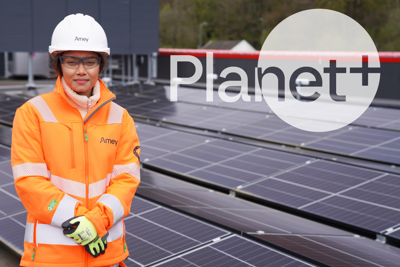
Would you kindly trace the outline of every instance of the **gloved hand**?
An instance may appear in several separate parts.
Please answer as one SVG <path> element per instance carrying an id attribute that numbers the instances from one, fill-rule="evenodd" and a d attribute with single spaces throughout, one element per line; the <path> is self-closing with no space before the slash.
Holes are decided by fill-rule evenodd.
<path id="1" fill-rule="evenodd" d="M 98 235 L 93 223 L 84 216 L 77 216 L 79 217 L 74 217 L 64 222 L 62 225 L 64 235 L 65 235 L 72 238 L 79 244 L 83 246 L 84 246 L 92 242 Z"/>
<path id="2" fill-rule="evenodd" d="M 91 255 L 95 258 L 97 258 L 100 254 L 104 254 L 107 247 L 107 240 L 106 240 L 109 234 L 108 233 L 101 238 L 97 235 L 97 237 L 90 243 L 85 246 L 85 250 Z"/>

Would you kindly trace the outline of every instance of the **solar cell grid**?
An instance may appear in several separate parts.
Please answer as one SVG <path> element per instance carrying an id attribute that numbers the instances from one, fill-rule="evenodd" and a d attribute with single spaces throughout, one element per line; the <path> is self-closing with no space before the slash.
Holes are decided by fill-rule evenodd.
<path id="1" fill-rule="evenodd" d="M 132 201 L 131 206 L 131 213 L 134 214 L 139 214 L 146 211 L 153 209 L 158 207 L 158 206 L 147 201 L 137 196 L 135 196 Z"/>
<path id="2" fill-rule="evenodd" d="M 136 237 L 155 245 L 160 248 L 172 254 L 177 253 L 181 251 L 195 246 L 201 243 L 174 232 L 166 228 L 157 225 L 153 223 L 138 217 L 134 217 L 130 219 L 127 219 L 125 223 L 126 231 L 132 234 Z"/>
<path id="3" fill-rule="evenodd" d="M 302 206 L 321 199 L 325 197 L 329 196 L 329 194 L 324 192 L 294 184 L 289 183 L 277 180 L 272 178 L 268 178 L 257 183 L 244 187 L 244 191 L 264 198 L 282 204 L 298 208 Z"/>
<path id="4" fill-rule="evenodd" d="M 265 149 L 261 149 L 252 153 L 252 154 L 260 156 L 267 158 L 270 158 L 287 162 L 290 162 L 294 164 L 300 164 L 305 163 L 312 159 L 309 157 L 299 155 L 295 155 L 288 153 L 281 152 L 270 150 Z"/>
<path id="5" fill-rule="evenodd" d="M 329 198 L 312 204 L 301 209 L 309 212 L 339 221 L 354 225 L 377 232 L 379 232 L 398 224 L 400 221 L 400 212 L 395 210 L 376 205 L 358 201 L 354 199 L 350 199 L 338 196 L 333 196 Z"/>
<path id="6" fill-rule="evenodd" d="M 7 160 L 11 159 L 11 155 L 10 148 L 0 145 L 0 160 Z"/>
<path id="7" fill-rule="evenodd" d="M 13 176 L 8 174 L 8 173 L 3 172 L 1 168 L 1 165 L 0 168 L 0 187 L 2 187 L 3 186 L 14 182 Z M 7 165 L 11 163 L 9 162 L 7 162 Z"/>
<path id="8" fill-rule="evenodd" d="M 377 126 L 380 127 L 390 129 L 400 130 L 400 120 L 397 120 L 397 121 L 383 123 L 383 124 Z"/>
<path id="9" fill-rule="evenodd" d="M 179 151 L 179 154 L 188 156 L 201 159 L 206 161 L 213 162 L 218 162 L 224 160 L 226 157 L 221 156 L 217 154 L 209 153 L 205 151 L 201 151 L 195 148 L 191 148 L 193 149 L 188 149 Z"/>
<path id="10" fill-rule="evenodd" d="M 173 254 L 157 246 L 136 237 L 127 232 L 126 235 L 126 241 L 130 254 L 129 258 L 130 258 L 143 265 L 146 265 L 161 259 L 169 256 Z"/>
<path id="11" fill-rule="evenodd" d="M 327 192 L 336 193 L 362 183 L 367 180 L 375 178 L 383 174 L 382 173 L 364 170 L 360 168 L 353 167 L 335 163 L 331 163 L 323 161 L 316 161 L 293 170 L 273 176 L 278 179 L 320 190 L 323 190 Z"/>
<path id="12" fill-rule="evenodd" d="M 138 135 L 142 136 L 144 140 L 140 143 L 145 142 L 157 137 L 164 135 L 167 135 L 173 133 L 171 130 L 159 127 L 152 126 L 140 123 L 135 123 L 136 127 L 136 132 L 137 130 Z"/>
<path id="13" fill-rule="evenodd" d="M 361 128 L 357 128 L 331 137 L 331 139 L 335 139 L 349 142 L 354 143 L 370 145 L 376 145 L 393 139 L 398 137 L 398 133 L 396 132 L 381 130 L 377 129 Z"/>
<path id="14" fill-rule="evenodd" d="M 131 257 L 136 263 L 146 265 L 172 255 L 195 247 L 205 242 L 209 242 L 213 239 L 227 234 L 227 232 L 185 216 L 150 203 L 140 198 L 135 200 L 139 210 L 148 204 L 152 205 L 144 208 L 148 211 L 124 220 L 127 238 L 127 244 L 131 252 Z M 156 209 L 148 210 L 152 206 L 159 207 Z M 131 205 L 134 206 L 135 202 Z"/>
<path id="15" fill-rule="evenodd" d="M 1 233 L 0 237 L 21 252 L 24 250 L 24 235 L 25 227 L 22 225 L 16 222 L 10 218 L 5 218 L 0 220 L 0 225 Z"/>
<path id="16" fill-rule="evenodd" d="M 283 170 L 278 167 L 281 166 L 285 166 L 282 168 L 287 168 L 292 165 L 291 164 L 287 164 L 280 162 L 274 162 L 271 160 L 265 160 L 266 166 L 261 163 L 254 163 L 247 161 L 240 160 L 244 157 L 238 157 L 238 158 L 230 160 L 225 161 L 219 164 L 226 166 L 239 170 L 247 171 L 251 173 L 258 174 L 261 176 L 264 176 L 269 175 L 281 170 Z M 269 164 L 273 162 L 273 163 L 276 163 L 276 166 Z M 248 159 L 249 157 L 245 158 Z"/>
<path id="17" fill-rule="evenodd" d="M 195 169 L 195 168 L 172 161 L 162 158 L 157 158 L 155 159 L 149 160 L 147 163 L 160 167 L 174 171 L 183 173 L 187 173 Z"/>
<path id="18" fill-rule="evenodd" d="M 23 205 L 19 199 L 17 201 L 16 197 L 13 197 L 1 190 L 3 190 L 4 189 L 0 189 L 0 218 L 9 215 L 22 211 L 26 210 L 25 209 Z"/>
<path id="19" fill-rule="evenodd" d="M 398 152 L 400 152 L 398 150 L 384 147 L 373 147 L 363 150 L 365 151 L 356 152 L 353 154 L 359 156 L 376 160 L 383 161 L 394 164 L 400 164 L 400 157 Z"/>
<path id="20" fill-rule="evenodd" d="M 193 219 L 168 210 L 161 208 L 155 212 L 148 212 L 139 216 L 141 217 L 173 230 L 193 239 L 200 242 L 206 242 L 211 240 L 215 238 L 226 234 L 227 232 L 213 227 L 200 222 Z"/>
<path id="21" fill-rule="evenodd" d="M 306 145 L 309 147 L 330 151 L 342 153 L 347 154 L 351 154 L 364 149 L 368 146 L 346 142 L 343 142 L 339 140 L 336 140 L 326 139 L 324 140 L 320 140 Z"/>
<path id="22" fill-rule="evenodd" d="M 169 151 L 152 147 L 147 145 L 148 144 L 141 144 L 141 161 L 147 161 L 148 159 L 160 156 L 169 152 Z"/>
<path id="23" fill-rule="evenodd" d="M 400 140 L 395 140 L 390 142 L 389 142 L 382 145 L 381 146 L 381 147 L 386 148 L 398 150 L 400 150 Z"/>
<path id="24" fill-rule="evenodd" d="M 199 170 L 197 171 L 189 172 L 190 175 L 216 184 L 225 186 L 231 188 L 235 188 L 245 183 L 246 181 L 243 177 L 239 178 L 221 174 L 210 172 L 207 170 Z M 259 178 L 255 176 L 255 178 L 249 179 L 250 181 Z"/>
<path id="25" fill-rule="evenodd" d="M 175 153 L 162 157 L 165 159 L 172 160 L 170 161 L 178 162 L 185 165 L 190 166 L 197 168 L 202 168 L 210 164 L 211 163 L 203 160 L 202 160 L 189 157 L 186 157 L 177 153 Z"/>
<path id="26" fill-rule="evenodd" d="M 134 262 L 130 259 L 130 257 L 128 257 L 128 259 L 125 260 L 124 263 L 127 267 L 140 267 L 143 265 L 140 265 Z"/>
<path id="27" fill-rule="evenodd" d="M 351 190 L 345 192 L 341 194 L 350 197 L 368 202 L 398 209 L 398 212 L 400 212 L 400 194 L 399 196 L 400 189 L 399 180 L 400 182 L 400 177 L 396 177 L 397 184 L 391 184 L 382 180 L 383 182 L 379 179 L 360 186 Z M 393 178 L 396 176 L 392 176 Z"/>
<path id="28" fill-rule="evenodd" d="M 312 265 L 296 259 L 282 253 L 279 253 L 269 248 L 244 239 L 237 236 L 233 236 L 223 240 L 184 255 L 165 263 L 156 266 L 159 266 L 222 266 L 233 266 L 237 267 L 242 266 L 282 266 L 289 267 L 312 266 Z"/>
<path id="29" fill-rule="evenodd" d="M 399 249 L 371 240 L 365 238 L 353 237 L 318 236 L 284 235 L 255 235 L 253 236 L 271 243 L 291 250 L 300 254 L 314 259 L 328 266 L 337 267 L 358 267 L 362 266 L 375 267 L 382 266 L 389 267 L 393 267 L 397 266 L 400 259 Z"/>

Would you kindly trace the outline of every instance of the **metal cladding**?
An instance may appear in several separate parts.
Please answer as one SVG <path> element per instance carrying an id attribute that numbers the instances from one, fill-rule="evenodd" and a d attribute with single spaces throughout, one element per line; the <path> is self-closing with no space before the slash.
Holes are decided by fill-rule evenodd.
<path id="1" fill-rule="evenodd" d="M 14 1 L 5 1 L 0 4 L 0 36 L 2 36 L 2 41 L 0 44 L 0 52 L 6 51 L 11 52 L 22 51 L 33 52 L 47 52 L 51 41 L 52 34 L 58 23 L 64 19 L 67 15 L 79 13 L 90 15 L 101 25 L 106 33 L 109 46 L 113 54 L 146 54 L 158 52 L 159 18 L 159 0 L 154 0 L 142 1 L 138 0 L 124 1 L 120 0 L 114 1 L 90 1 L 64 0 L 60 1 L 38 0 L 18 0 Z"/>

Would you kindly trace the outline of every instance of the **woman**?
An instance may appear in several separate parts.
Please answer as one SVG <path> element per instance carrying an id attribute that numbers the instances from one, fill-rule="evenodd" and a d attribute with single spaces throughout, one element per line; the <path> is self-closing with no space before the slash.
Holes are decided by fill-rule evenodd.
<path id="1" fill-rule="evenodd" d="M 121 262 L 129 256 L 125 241 L 125 228 L 122 218 L 129 214 L 132 199 L 140 180 L 139 159 L 140 151 L 139 142 L 132 119 L 125 109 L 112 102 L 116 98 L 98 77 L 105 66 L 105 60 L 109 53 L 106 36 L 103 29 L 92 17 L 80 14 L 66 16 L 54 30 L 49 51 L 53 60 L 52 66 L 59 76 L 53 92 L 35 97 L 19 108 L 16 113 L 13 126 L 12 147 L 12 166 L 16 190 L 28 213 L 21 266 L 60 266 L 64 267 L 89 266 L 126 266 Z"/>

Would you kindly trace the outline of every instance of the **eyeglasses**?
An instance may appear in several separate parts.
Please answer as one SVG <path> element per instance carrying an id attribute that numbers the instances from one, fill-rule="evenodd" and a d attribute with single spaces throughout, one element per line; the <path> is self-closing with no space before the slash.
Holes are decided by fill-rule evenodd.
<path id="1" fill-rule="evenodd" d="M 75 69 L 79 67 L 80 62 L 82 62 L 85 68 L 88 69 L 94 68 L 98 66 L 99 65 L 101 61 L 101 57 L 89 57 L 81 58 L 70 56 L 62 56 L 58 58 L 60 59 L 60 61 L 64 66 L 68 68 Z"/>

